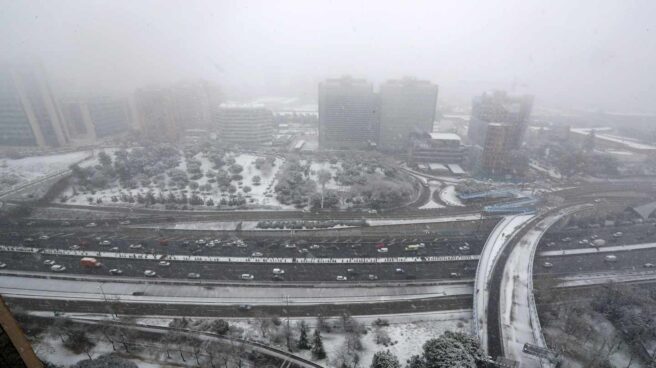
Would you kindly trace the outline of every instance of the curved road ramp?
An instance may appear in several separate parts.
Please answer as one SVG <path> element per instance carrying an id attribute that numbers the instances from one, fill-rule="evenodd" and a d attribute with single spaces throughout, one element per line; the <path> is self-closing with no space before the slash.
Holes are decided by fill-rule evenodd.
<path id="1" fill-rule="evenodd" d="M 519 363 L 520 367 L 532 368 L 537 367 L 543 368 L 554 367 L 558 360 L 558 356 L 549 350 L 545 341 L 541 328 L 533 293 L 533 263 L 538 243 L 548 229 L 564 217 L 590 207 L 589 205 L 580 205 L 567 208 L 548 215 L 541 219 L 523 234 L 511 251 L 505 264 L 501 280 L 499 301 L 499 320 L 501 344 L 505 358 Z"/>

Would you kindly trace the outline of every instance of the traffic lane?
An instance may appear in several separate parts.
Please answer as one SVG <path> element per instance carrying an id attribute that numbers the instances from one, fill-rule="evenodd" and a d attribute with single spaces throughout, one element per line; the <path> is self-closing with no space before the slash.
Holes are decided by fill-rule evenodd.
<path id="1" fill-rule="evenodd" d="M 638 270 L 642 269 L 649 270 L 654 268 L 646 268 L 645 264 L 650 263 L 656 265 L 656 248 L 648 249 L 629 251 L 579 255 L 543 257 L 537 256 L 534 266 L 534 275 L 550 275 L 554 276 L 568 274 L 574 274 L 584 272 L 617 271 L 619 272 L 627 270 Z M 609 262 L 605 257 L 609 255 L 614 255 L 617 259 L 613 262 Z M 547 261 L 551 266 L 545 264 Z"/>
<path id="2" fill-rule="evenodd" d="M 602 228 L 573 230 L 554 232 L 547 232 L 541 240 L 538 246 L 540 250 L 574 249 L 588 246 L 593 240 L 594 235 L 597 239 L 602 239 L 606 242 L 605 246 L 612 245 L 639 244 L 639 243 L 656 242 L 656 228 L 655 224 L 649 223 L 624 226 L 617 226 Z M 619 238 L 612 235 L 619 232 L 623 233 Z M 587 242 L 581 242 L 587 239 Z"/>
<path id="3" fill-rule="evenodd" d="M 24 246 L 54 249 L 69 249 L 78 247 L 85 250 L 107 251 L 115 247 L 119 251 L 129 253 L 148 253 L 192 255 L 236 256 L 250 256 L 257 251 L 264 256 L 287 257 L 315 257 L 319 258 L 350 257 L 387 257 L 410 256 L 434 256 L 468 254 L 479 254 L 485 241 L 480 237 L 460 237 L 453 239 L 442 239 L 419 237 L 367 239 L 352 237 L 348 238 L 302 239 L 283 240 L 279 239 L 246 239 L 244 248 L 230 242 L 238 238 L 217 239 L 217 245 L 208 247 L 213 239 L 203 239 L 204 244 L 195 244 L 200 238 L 184 239 L 163 238 L 156 236 L 135 238 L 120 234 L 93 233 L 87 238 L 68 233 L 34 233 L 24 237 L 0 237 L 5 245 Z M 424 243 L 425 247 L 412 251 L 405 250 L 407 245 Z M 164 246 L 160 245 L 161 239 L 166 239 L 168 245 Z M 381 253 L 378 248 L 385 247 L 389 250 L 385 253 Z M 38 239 L 45 234 L 49 239 Z M 101 245 L 106 240 L 108 245 Z"/>
<path id="4" fill-rule="evenodd" d="M 7 264 L 6 270 L 36 271 L 57 273 L 50 271 L 50 266 L 44 264 L 44 260 L 51 260 L 58 264 L 66 267 L 65 274 L 110 275 L 109 269 L 119 269 L 123 271 L 122 277 L 144 277 L 144 270 L 156 271 L 158 278 L 186 279 L 189 273 L 199 273 L 201 280 L 233 281 L 240 280 L 242 274 L 252 274 L 255 280 L 272 281 L 274 267 L 285 270 L 284 281 L 336 281 L 337 276 L 346 276 L 349 281 L 369 281 L 368 274 L 376 275 L 379 281 L 398 281 L 412 279 L 454 279 L 474 277 L 477 261 L 422 262 L 412 263 L 378 264 L 279 264 L 223 263 L 174 261 L 168 266 L 160 266 L 158 261 L 151 260 L 96 258 L 103 266 L 91 269 L 80 267 L 80 257 L 73 256 L 47 255 L 1 252 L 0 261 Z M 396 268 L 401 268 L 403 273 L 396 272 Z M 354 269 L 355 273 L 349 272 L 348 269 Z M 457 274 L 452 277 L 452 272 Z"/>

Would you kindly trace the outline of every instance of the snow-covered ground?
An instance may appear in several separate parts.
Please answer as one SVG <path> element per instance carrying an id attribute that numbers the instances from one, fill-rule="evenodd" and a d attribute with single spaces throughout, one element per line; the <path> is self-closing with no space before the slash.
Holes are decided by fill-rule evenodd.
<path id="1" fill-rule="evenodd" d="M 70 153 L 42 156 L 35 156 L 18 159 L 0 159 L 0 186 L 5 187 L 20 184 L 56 173 L 56 172 L 67 169 L 70 165 L 81 161 L 90 156 L 92 152 L 86 151 L 79 151 Z"/>
<path id="2" fill-rule="evenodd" d="M 439 192 L 440 198 L 444 203 L 450 206 L 457 206 L 461 207 L 464 206 L 460 199 L 458 198 L 456 193 L 455 186 L 451 185 L 445 187 Z"/>
<path id="3" fill-rule="evenodd" d="M 204 175 L 195 181 L 201 188 L 193 191 L 189 185 L 183 188 L 170 189 L 164 186 L 158 186 L 154 183 L 134 189 L 121 188 L 117 180 L 106 189 L 98 190 L 94 193 L 82 193 L 71 185 L 61 194 L 67 198 L 65 203 L 79 205 L 96 206 L 94 205 L 129 207 L 140 207 L 144 205 L 136 203 L 113 202 L 111 197 L 119 197 L 123 194 L 135 196 L 140 195 L 145 196 L 149 191 L 157 198 L 161 195 L 165 197 L 171 193 L 179 197 L 184 194 L 189 197 L 195 192 L 204 201 L 212 199 L 216 207 L 222 199 L 227 199 L 232 195 L 228 192 L 222 192 L 215 183 L 210 191 L 202 190 L 202 186 L 208 183 L 209 178 Z M 234 158 L 236 163 L 242 166 L 243 170 L 240 174 L 244 179 L 234 183 L 237 189 L 234 195 L 241 196 L 246 199 L 246 205 L 259 208 L 284 209 L 294 209 L 293 206 L 279 203 L 275 197 L 274 189 L 276 182 L 275 178 L 278 171 L 284 162 L 282 158 L 276 158 L 273 166 L 269 169 L 258 169 L 255 165 L 255 159 L 265 156 L 248 153 L 235 154 L 229 152 L 227 156 Z M 210 170 L 214 170 L 212 163 L 204 154 L 200 153 L 192 157 L 201 163 L 200 169 L 203 174 Z M 186 159 L 182 157 L 177 168 L 186 172 L 187 166 Z M 204 205 L 190 206 L 198 210 L 213 209 Z M 254 176 L 259 176 L 261 180 L 259 185 L 252 184 Z M 154 209 L 163 209 L 165 205 L 157 204 L 150 207 Z M 169 182 L 169 174 L 164 171 L 165 182 Z M 96 203 L 97 199 L 101 199 L 101 203 Z M 247 186 L 250 190 L 244 190 Z M 89 202 L 90 197 L 93 201 Z"/>
<path id="4" fill-rule="evenodd" d="M 367 223 L 371 226 L 400 225 L 401 224 L 416 224 L 437 223 L 446 222 L 467 221 L 480 220 L 482 216 L 478 212 L 473 214 L 469 214 L 449 216 L 421 219 L 368 219 Z"/>
<path id="5" fill-rule="evenodd" d="M 439 191 L 442 185 L 441 183 L 434 181 L 429 181 L 428 183 L 430 190 L 430 194 L 429 201 L 425 204 L 422 206 L 418 208 L 421 209 L 430 209 L 445 208 L 442 204 L 435 202 L 434 197 L 436 191 Z"/>
<path id="6" fill-rule="evenodd" d="M 375 352 L 388 350 L 398 357 L 402 365 L 413 355 L 421 353 L 424 342 L 430 339 L 438 337 L 446 331 L 462 332 L 467 333 L 470 329 L 471 317 L 471 310 L 456 310 L 452 311 L 427 312 L 384 315 L 353 316 L 353 318 L 367 329 L 367 334 L 362 336 L 363 349 L 360 353 L 360 366 L 368 367 Z M 329 368 L 336 368 L 335 359 L 346 338 L 346 334 L 338 328 L 330 332 L 321 333 L 328 359 L 318 362 Z M 256 320 L 252 318 L 223 318 L 240 332 L 240 337 L 269 343 L 269 338 L 261 336 L 261 331 Z M 377 327 L 373 325 L 374 321 L 379 318 L 389 321 L 389 326 L 378 327 L 388 335 L 392 343 L 387 346 L 376 344 L 375 339 Z M 136 319 L 137 324 L 155 326 L 168 326 L 173 318 L 145 317 Z M 289 318 L 290 325 L 295 326 L 301 321 L 305 321 L 312 330 L 317 326 L 317 320 L 315 316 L 304 318 Z M 78 314 L 67 314 L 68 317 L 95 319 L 109 318 L 110 316 Z M 312 359 L 310 351 L 298 351 L 294 353 L 308 359 Z M 330 318 L 326 321 L 333 326 L 340 326 L 340 318 Z M 280 317 L 285 323 L 287 319 Z M 44 313 L 35 313 L 42 316 Z M 134 361 L 142 367 L 141 363 Z M 276 330 L 272 325 L 271 329 Z"/>

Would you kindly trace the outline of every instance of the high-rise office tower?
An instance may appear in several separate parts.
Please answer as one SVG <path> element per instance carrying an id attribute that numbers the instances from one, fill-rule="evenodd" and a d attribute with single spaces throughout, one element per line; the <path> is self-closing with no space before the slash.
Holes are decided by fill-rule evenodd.
<path id="1" fill-rule="evenodd" d="M 377 114 L 376 101 L 372 84 L 362 79 L 356 79 L 349 77 L 344 77 L 337 79 L 329 79 L 319 84 L 319 144 L 321 149 L 365 149 L 375 145 L 378 119 Z"/>
<path id="2" fill-rule="evenodd" d="M 428 81 L 419 80 L 410 78 L 406 78 L 399 80 L 391 80 L 381 85 L 379 94 L 380 108 L 380 117 L 378 147 L 381 151 L 395 152 L 406 151 L 408 147 L 410 134 L 417 131 L 428 133 L 432 132 L 435 118 L 436 104 L 438 92 L 438 86 Z"/>
<path id="3" fill-rule="evenodd" d="M 482 146 L 486 140 L 486 132 L 489 123 L 494 122 L 506 123 L 511 125 L 511 148 L 514 149 L 520 146 L 529 121 L 533 103 L 533 97 L 529 95 L 519 96 L 511 96 L 502 91 L 493 91 L 473 98 L 471 118 L 469 125 L 468 136 L 471 143 Z"/>
<path id="4" fill-rule="evenodd" d="M 0 145 L 11 146 L 24 146 L 57 147 L 69 143 L 69 135 L 67 127 L 63 119 L 59 104 L 54 96 L 46 74 L 42 67 L 35 65 L 10 66 L 0 70 Z"/>
<path id="5" fill-rule="evenodd" d="M 513 130 L 513 125 L 508 123 L 496 123 L 492 122 L 487 125 L 485 141 L 483 146 L 482 169 L 487 173 L 493 175 L 502 175 L 508 173 L 510 166 L 510 152 L 515 145 Z"/>
<path id="6" fill-rule="evenodd" d="M 95 139 L 118 134 L 125 133 L 133 127 L 132 122 L 132 116 L 128 100 L 126 99 L 103 96 L 80 101 L 69 101 L 62 103 L 62 109 L 67 122 L 72 137 Z"/>
<path id="7" fill-rule="evenodd" d="M 222 104 L 219 108 L 216 114 L 216 120 L 218 131 L 218 138 L 227 143 L 243 145 L 253 148 L 260 145 L 271 144 L 273 137 L 273 113 L 260 105 L 244 105 Z"/>

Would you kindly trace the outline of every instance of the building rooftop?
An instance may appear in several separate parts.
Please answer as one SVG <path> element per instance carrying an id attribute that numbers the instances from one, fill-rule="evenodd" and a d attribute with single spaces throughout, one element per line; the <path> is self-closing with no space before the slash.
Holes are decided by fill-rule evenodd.
<path id="1" fill-rule="evenodd" d="M 430 133 L 431 139 L 436 140 L 454 140 L 461 141 L 461 137 L 454 133 Z"/>

